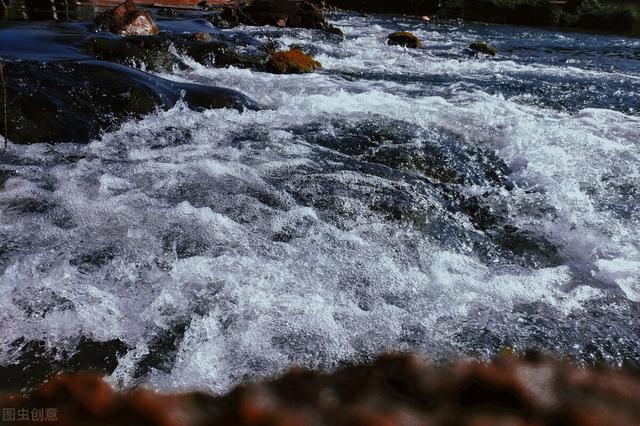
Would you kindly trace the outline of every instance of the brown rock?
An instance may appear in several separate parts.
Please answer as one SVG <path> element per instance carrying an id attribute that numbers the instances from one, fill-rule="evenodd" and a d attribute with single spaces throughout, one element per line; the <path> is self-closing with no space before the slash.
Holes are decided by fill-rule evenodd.
<path id="1" fill-rule="evenodd" d="M 95 21 L 99 30 L 103 31 L 107 31 L 124 36 L 136 36 L 154 35 L 160 32 L 149 14 L 136 8 L 135 3 L 131 0 L 126 0 L 125 2 L 108 11 L 102 13 L 96 17 Z"/>
<path id="2" fill-rule="evenodd" d="M 321 64 L 312 57 L 295 48 L 287 51 L 279 51 L 271 53 L 268 61 L 265 67 L 268 72 L 279 74 L 306 73 L 312 72 L 321 67 Z"/>
<path id="3" fill-rule="evenodd" d="M 388 45 L 397 45 L 410 48 L 418 48 L 422 46 L 422 44 L 419 38 L 413 34 L 409 32 L 402 31 L 393 33 L 388 36 Z"/>

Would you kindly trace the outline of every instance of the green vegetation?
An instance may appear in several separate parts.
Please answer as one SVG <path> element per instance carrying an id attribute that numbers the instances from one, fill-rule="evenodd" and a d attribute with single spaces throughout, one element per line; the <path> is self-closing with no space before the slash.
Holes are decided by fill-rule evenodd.
<path id="1" fill-rule="evenodd" d="M 569 0 L 565 3 L 548 0 L 443 0 L 439 14 L 446 17 L 461 18 L 481 21 L 523 25 L 531 25 L 588 29 L 626 34 L 640 35 L 640 7 L 636 3 L 623 0 Z"/>

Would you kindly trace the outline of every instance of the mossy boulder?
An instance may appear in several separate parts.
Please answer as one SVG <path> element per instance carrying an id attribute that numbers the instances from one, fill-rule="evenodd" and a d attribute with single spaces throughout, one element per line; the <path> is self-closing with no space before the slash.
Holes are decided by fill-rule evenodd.
<path id="1" fill-rule="evenodd" d="M 285 51 L 279 51 L 271 53 L 265 67 L 265 71 L 277 74 L 290 74 L 309 73 L 321 68 L 321 64 L 311 56 L 306 54 L 299 49 L 295 48 Z"/>
<path id="2" fill-rule="evenodd" d="M 479 53 L 485 54 L 491 56 L 495 56 L 497 53 L 497 48 L 494 46 L 483 41 L 477 41 L 469 44 L 469 49 L 474 52 Z"/>
<path id="3" fill-rule="evenodd" d="M 422 46 L 421 40 L 415 35 L 409 32 L 402 31 L 400 32 L 394 32 L 388 36 L 388 45 L 396 45 L 411 48 L 418 48 Z"/>

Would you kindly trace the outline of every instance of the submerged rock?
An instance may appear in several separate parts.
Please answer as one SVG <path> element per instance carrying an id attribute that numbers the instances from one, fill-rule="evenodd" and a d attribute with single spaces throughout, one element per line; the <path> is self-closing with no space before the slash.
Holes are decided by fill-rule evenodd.
<path id="1" fill-rule="evenodd" d="M 210 42 L 213 41 L 213 37 L 208 33 L 202 32 L 198 32 L 193 34 L 189 37 L 189 40 L 194 41 Z"/>
<path id="2" fill-rule="evenodd" d="M 196 109 L 224 108 L 245 109 L 258 109 L 257 104 L 242 94 L 233 90 L 194 84 L 172 82 L 125 66 L 97 61 L 66 62 L 65 61 L 47 63 L 27 62 L 10 62 L 5 64 L 5 77 L 7 86 L 8 138 L 17 144 L 71 142 L 85 143 L 98 136 L 102 131 L 112 129 L 127 119 L 136 118 L 153 112 L 158 108 L 171 108 L 181 99 L 190 107 Z"/>
<path id="3" fill-rule="evenodd" d="M 280 74 L 307 73 L 312 72 L 321 67 L 321 64 L 312 57 L 299 50 L 294 48 L 287 51 L 279 51 L 271 54 L 265 67 L 266 71 L 273 73 Z"/>
<path id="4" fill-rule="evenodd" d="M 494 56 L 498 53 L 496 47 L 483 41 L 477 41 L 470 44 L 469 47 L 470 50 L 477 53 L 482 53 L 487 55 Z"/>
<path id="5" fill-rule="evenodd" d="M 153 20 L 149 14 L 136 8 L 135 3 L 131 0 L 126 0 L 125 2 L 110 10 L 103 12 L 95 18 L 95 22 L 99 30 L 106 31 L 125 36 L 145 36 L 157 34 L 159 31 Z"/>
<path id="6" fill-rule="evenodd" d="M 150 71 L 170 71 L 177 66 L 182 66 L 180 59 L 170 51 L 171 41 L 165 38 L 158 36 L 153 37 L 145 36 L 134 36 L 125 38 L 121 38 L 94 36 L 86 40 L 83 45 L 86 52 L 97 59 L 138 67 L 142 67 Z"/>
<path id="7" fill-rule="evenodd" d="M 422 44 L 419 38 L 413 34 L 409 32 L 402 31 L 400 32 L 394 32 L 388 36 L 388 45 L 397 45 L 410 48 L 418 48 L 422 46 Z"/>
<path id="8" fill-rule="evenodd" d="M 14 361 L 0 366 L 0 391 L 15 390 L 26 388 L 33 388 L 53 374 L 60 371 L 73 372 L 88 370 L 110 374 L 118 366 L 118 359 L 124 355 L 129 347 L 118 339 L 103 341 L 95 341 L 83 336 L 74 342 L 73 350 L 67 351 L 49 347 L 43 340 L 27 340 L 20 338 L 8 345 L 8 353 L 14 355 Z M 73 305 L 70 300 L 59 297 L 52 300 L 48 300 L 51 296 L 40 294 L 36 291 L 34 295 L 34 300 L 21 300 L 17 306 L 22 310 L 27 317 L 33 317 L 44 316 L 50 310 L 57 310 L 74 309 L 65 305 Z M 51 302 L 41 306 L 37 306 L 47 302 Z"/>
<path id="9" fill-rule="evenodd" d="M 592 425 L 634 426 L 640 423 L 640 412 L 637 408 L 637 397 L 640 392 L 640 378 L 628 372 L 605 369 L 584 368 L 533 354 L 523 359 L 505 355 L 489 364 L 463 361 L 440 366 L 427 363 L 418 355 L 393 354 L 381 356 L 371 364 L 346 366 L 329 373 L 301 370 L 294 370 L 276 379 L 238 386 L 226 396 L 216 396 L 199 393 L 165 395 L 142 389 L 117 393 L 97 375 L 86 373 L 56 376 L 25 395 L 11 395 L 0 399 L 1 406 L 17 410 L 34 407 L 52 407 L 50 414 L 68 425 L 111 425 L 115 424 L 148 425 L 319 425 L 343 426 L 352 425 L 561 425 L 587 426 Z"/>

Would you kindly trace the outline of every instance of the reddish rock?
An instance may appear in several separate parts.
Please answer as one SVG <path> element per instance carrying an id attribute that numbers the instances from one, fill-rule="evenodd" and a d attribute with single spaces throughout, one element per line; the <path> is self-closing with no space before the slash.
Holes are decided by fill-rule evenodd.
<path id="1" fill-rule="evenodd" d="M 312 72 L 321 67 L 321 64 L 312 57 L 299 50 L 294 48 L 287 51 L 278 51 L 271 53 L 268 61 L 265 67 L 266 71 L 277 74 L 307 73 Z"/>
<path id="2" fill-rule="evenodd" d="M 95 21 L 99 30 L 103 31 L 107 31 L 124 36 L 139 36 L 154 35 L 160 32 L 149 14 L 136 8 L 135 3 L 131 0 L 127 0 L 109 11 L 104 12 L 97 16 Z"/>

